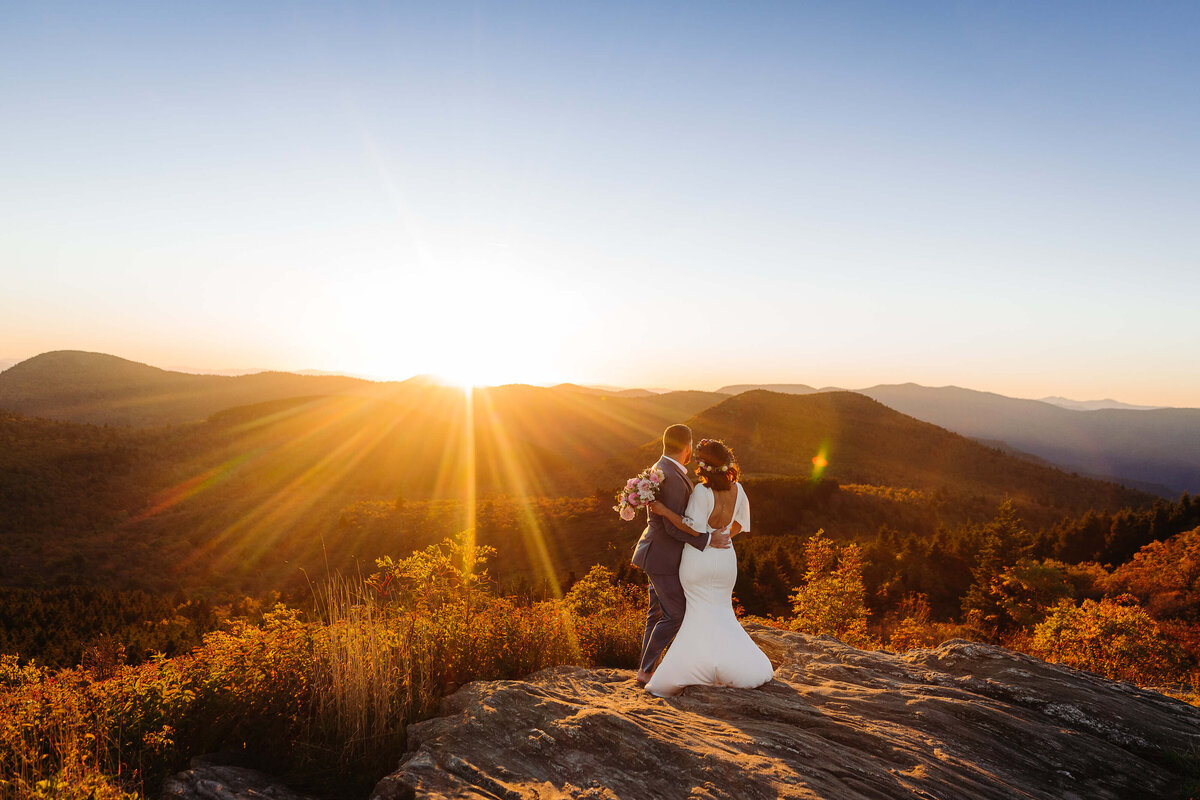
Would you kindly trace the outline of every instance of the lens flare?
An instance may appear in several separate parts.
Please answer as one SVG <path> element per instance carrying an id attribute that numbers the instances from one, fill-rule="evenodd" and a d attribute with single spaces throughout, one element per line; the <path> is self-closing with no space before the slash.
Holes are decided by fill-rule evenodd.
<path id="1" fill-rule="evenodd" d="M 829 449 L 828 442 L 823 442 L 817 453 L 812 459 L 813 468 L 811 479 L 814 483 L 820 481 L 829 463 L 828 457 L 829 453 Z"/>

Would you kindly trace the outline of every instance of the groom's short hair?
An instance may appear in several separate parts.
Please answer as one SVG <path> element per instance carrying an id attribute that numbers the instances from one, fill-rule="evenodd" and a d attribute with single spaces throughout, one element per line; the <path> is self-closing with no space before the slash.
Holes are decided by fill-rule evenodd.
<path id="1" fill-rule="evenodd" d="M 692 431 L 688 426 L 681 424 L 675 424 L 668 427 L 663 434 L 663 449 L 665 453 L 678 453 L 683 451 L 688 445 L 692 443 Z"/>

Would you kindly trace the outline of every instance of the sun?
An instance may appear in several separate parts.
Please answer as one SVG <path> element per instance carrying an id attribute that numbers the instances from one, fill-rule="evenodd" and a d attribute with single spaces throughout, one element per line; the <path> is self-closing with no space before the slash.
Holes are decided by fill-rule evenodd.
<path id="1" fill-rule="evenodd" d="M 479 377 L 479 373 L 472 371 L 441 368 L 431 375 L 437 382 L 466 391 L 490 385 L 487 381 Z"/>
<path id="2" fill-rule="evenodd" d="M 353 353 L 361 371 L 402 380 L 411 375 L 426 375 L 452 386 L 464 388 L 522 383 L 539 384 L 562 382 L 557 377 L 577 365 L 578 353 L 566 354 L 563 331 L 569 331 L 575 305 L 569 297 L 551 291 L 544 280 L 527 271 L 497 266 L 490 268 L 428 270 L 418 274 L 380 268 L 371 273 L 372 280 L 353 281 L 339 288 L 337 310 L 332 343 L 321 341 L 323 349 Z"/>

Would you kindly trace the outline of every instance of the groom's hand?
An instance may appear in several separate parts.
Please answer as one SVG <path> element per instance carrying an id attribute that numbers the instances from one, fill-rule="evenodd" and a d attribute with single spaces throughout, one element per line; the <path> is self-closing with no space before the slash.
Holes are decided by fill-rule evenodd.
<path id="1" fill-rule="evenodd" d="M 709 546 L 719 549 L 727 549 L 731 547 L 731 537 L 728 532 L 724 531 L 715 532 L 710 535 Z"/>

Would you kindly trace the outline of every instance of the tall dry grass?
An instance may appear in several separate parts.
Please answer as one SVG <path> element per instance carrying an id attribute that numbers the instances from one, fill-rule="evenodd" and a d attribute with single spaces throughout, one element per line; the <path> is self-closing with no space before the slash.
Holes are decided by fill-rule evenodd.
<path id="1" fill-rule="evenodd" d="M 404 753 L 407 725 L 437 713 L 443 697 L 472 680 L 519 678 L 555 664 L 634 667 L 640 645 L 644 608 L 640 592 L 616 585 L 607 571 L 590 574 L 565 599 L 535 602 L 496 596 L 483 568 L 487 554 L 449 540 L 399 561 L 381 560 L 379 573 L 366 582 L 332 578 L 314 593 L 314 611 L 307 616 L 280 604 L 256 625 L 241 619 L 206 635 L 202 644 L 187 655 L 126 667 L 106 663 L 52 672 L 20 664 L 13 658 L 0 659 L 0 798 L 83 798 L 119 800 L 156 793 L 163 778 L 185 766 L 192 755 L 236 750 L 249 762 L 308 790 L 365 793 Z"/>
<path id="2" fill-rule="evenodd" d="M 381 608 L 364 597 L 361 588 L 340 577 L 327 581 L 317 603 L 322 626 L 314 642 L 311 669 L 310 723 L 313 727 L 307 742 L 341 742 L 341 751 L 335 754 L 342 768 L 359 762 L 372 753 L 390 749 L 396 753 L 404 743 L 404 724 L 422 704 L 413 692 L 411 642 L 404 642 L 395 627 L 388 625 Z M 311 755 L 316 759 L 321 754 L 319 750 Z"/>

